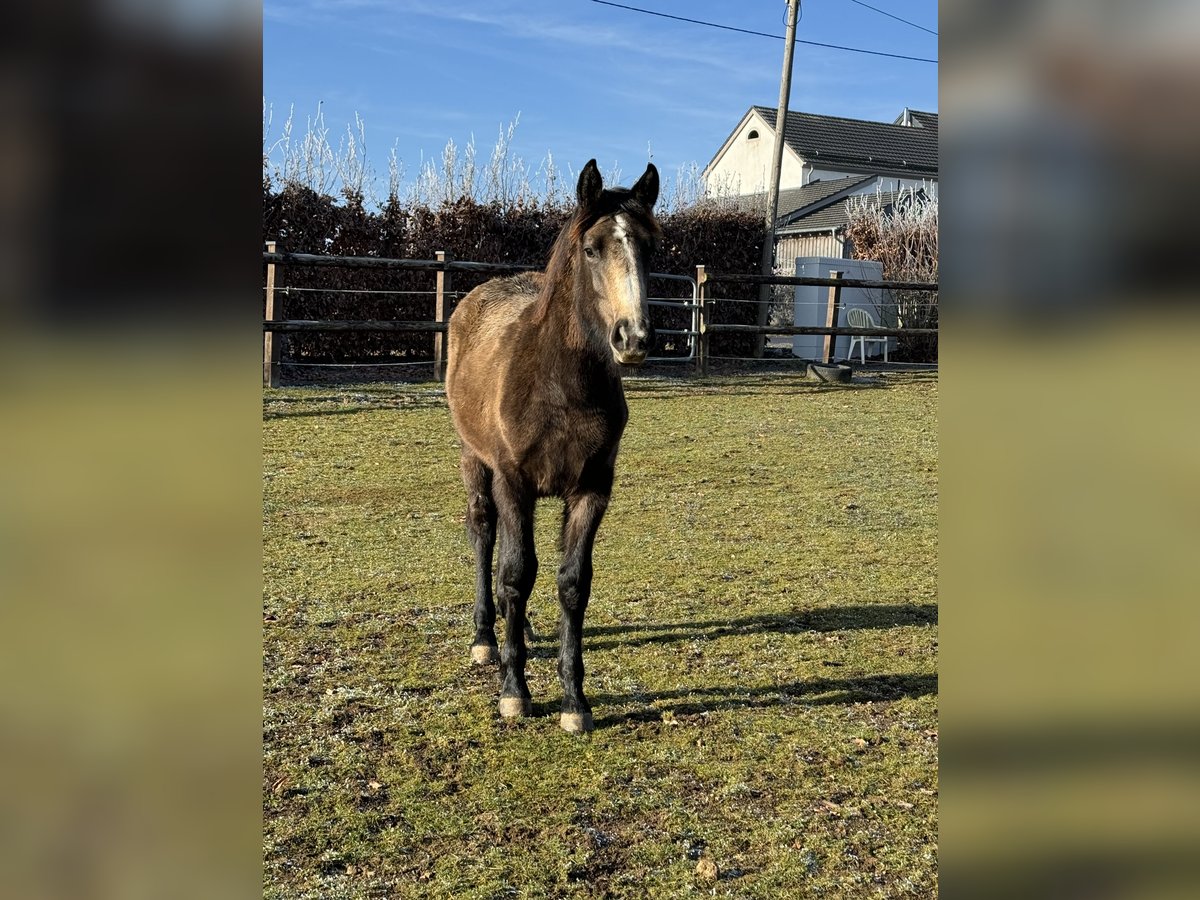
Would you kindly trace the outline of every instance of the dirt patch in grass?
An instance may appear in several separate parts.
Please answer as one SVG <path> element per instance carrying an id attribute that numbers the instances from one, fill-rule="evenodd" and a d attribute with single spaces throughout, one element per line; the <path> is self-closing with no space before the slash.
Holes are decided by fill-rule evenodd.
<path id="1" fill-rule="evenodd" d="M 623 444 L 613 501 L 597 542 L 594 593 L 585 631 L 585 660 L 598 731 L 584 739 L 558 729 L 554 590 L 556 503 L 540 505 L 536 541 L 543 568 L 530 605 L 539 640 L 528 663 L 535 717 L 514 723 L 499 720 L 495 672 L 469 666 L 473 574 L 463 528 L 456 442 L 438 385 L 383 385 L 282 389 L 264 396 L 264 892 L 267 897 L 644 897 L 716 892 L 716 896 L 934 896 L 937 870 L 937 377 L 907 373 L 870 376 L 850 389 L 815 385 L 788 375 L 629 382 L 631 421 Z"/>

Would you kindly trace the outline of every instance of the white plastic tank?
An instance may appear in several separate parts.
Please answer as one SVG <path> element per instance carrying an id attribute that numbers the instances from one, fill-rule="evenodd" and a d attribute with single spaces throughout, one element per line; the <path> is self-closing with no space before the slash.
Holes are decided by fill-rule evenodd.
<path id="1" fill-rule="evenodd" d="M 833 272 L 841 272 L 843 277 L 864 280 L 882 280 L 882 264 L 876 261 L 825 257 L 797 257 L 795 264 L 795 276 L 829 278 Z M 855 307 L 866 309 L 881 327 L 896 325 L 896 307 L 888 291 L 882 289 L 842 288 L 838 325 L 846 326 L 846 311 Z M 798 326 L 826 326 L 829 311 L 830 288 L 826 286 L 796 286 L 794 297 L 794 324 Z M 809 360 L 823 359 L 824 335 L 794 335 L 793 340 L 793 356 Z M 834 359 L 847 359 L 851 336 L 836 336 L 834 347 Z M 867 344 L 867 357 L 883 357 L 883 344 Z M 896 338 L 888 338 L 889 353 L 896 349 Z M 860 357 L 856 346 L 855 359 Z"/>

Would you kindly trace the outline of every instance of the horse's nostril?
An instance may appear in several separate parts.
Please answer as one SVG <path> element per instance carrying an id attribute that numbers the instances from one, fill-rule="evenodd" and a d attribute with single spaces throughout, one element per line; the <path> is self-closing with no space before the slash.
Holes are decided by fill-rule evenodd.
<path id="1" fill-rule="evenodd" d="M 622 351 L 627 349 L 629 344 L 628 331 L 628 320 L 622 318 L 614 327 L 610 337 L 610 341 L 615 348 Z"/>
<path id="2" fill-rule="evenodd" d="M 654 336 L 652 328 L 649 332 L 639 330 L 630 319 L 622 319 L 614 325 L 610 335 L 610 341 L 614 349 L 621 354 L 628 354 L 643 355 L 647 354 L 652 344 Z"/>

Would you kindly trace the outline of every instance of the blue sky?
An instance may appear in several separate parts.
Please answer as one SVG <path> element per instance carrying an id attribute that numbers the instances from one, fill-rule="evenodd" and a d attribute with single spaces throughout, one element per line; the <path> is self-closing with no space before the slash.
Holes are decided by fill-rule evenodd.
<path id="1" fill-rule="evenodd" d="M 299 130 L 321 103 L 333 144 L 358 112 L 366 124 L 369 159 L 383 178 L 393 143 L 411 181 L 424 158 L 437 157 L 448 139 L 463 147 L 474 135 L 482 162 L 503 126 L 520 116 L 512 150 L 536 168 L 549 151 L 560 168 L 576 172 L 594 156 L 606 172 L 619 167 L 627 184 L 643 170 L 649 153 L 666 178 L 691 161 L 705 166 L 751 104 L 776 105 L 784 42 L 659 18 L 579 0 L 265 0 L 263 34 L 263 94 L 274 110 L 274 136 L 293 103 Z M 790 108 L 809 112 L 890 121 L 905 107 L 937 110 L 937 65 L 797 45 Z M 804 0 L 798 38 L 936 59 L 938 38 L 847 0 Z M 779 0 L 620 0 L 628 5 L 783 36 L 787 3 Z M 937 31 L 937 0 L 869 0 L 871 5 Z"/>

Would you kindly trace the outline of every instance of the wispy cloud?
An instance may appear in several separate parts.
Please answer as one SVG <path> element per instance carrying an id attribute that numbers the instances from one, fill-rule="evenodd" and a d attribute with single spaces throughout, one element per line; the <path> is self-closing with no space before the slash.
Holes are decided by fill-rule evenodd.
<path id="1" fill-rule="evenodd" d="M 560 17 L 561 4 L 541 4 L 533 14 L 527 4 L 491 3 L 474 7 L 456 3 L 433 3 L 422 0 L 305 0 L 283 7 L 273 5 L 264 6 L 264 16 L 296 24 L 345 21 L 344 14 L 354 11 L 374 13 L 376 18 L 363 25 L 374 33 L 401 36 L 412 34 L 411 16 L 431 21 L 485 28 L 495 34 L 543 45 L 546 50 L 568 50 L 573 47 L 585 47 L 590 52 L 606 50 L 628 54 L 632 58 L 653 58 L 658 65 L 702 65 L 736 75 L 746 72 L 746 58 L 730 51 L 726 43 L 701 41 L 683 45 L 661 40 L 654 31 L 647 32 L 579 22 L 577 14 L 568 19 Z M 496 41 L 485 44 L 464 37 L 460 39 L 452 32 L 440 31 L 433 39 L 465 49 L 469 47 L 485 53 Z"/>

